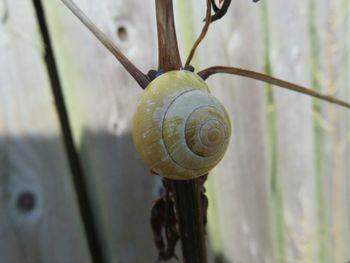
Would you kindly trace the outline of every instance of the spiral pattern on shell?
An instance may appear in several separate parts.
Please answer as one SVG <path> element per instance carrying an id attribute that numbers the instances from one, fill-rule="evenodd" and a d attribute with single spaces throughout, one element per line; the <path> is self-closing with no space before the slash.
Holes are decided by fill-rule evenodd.
<path id="1" fill-rule="evenodd" d="M 231 125 L 227 112 L 220 102 L 210 93 L 206 83 L 197 75 L 188 71 L 170 71 L 153 80 L 146 89 L 141 98 L 133 119 L 132 135 L 135 146 L 141 157 L 150 168 L 162 176 L 173 179 L 182 180 L 192 179 L 205 174 L 211 170 L 223 157 L 228 145 L 231 132 Z"/>

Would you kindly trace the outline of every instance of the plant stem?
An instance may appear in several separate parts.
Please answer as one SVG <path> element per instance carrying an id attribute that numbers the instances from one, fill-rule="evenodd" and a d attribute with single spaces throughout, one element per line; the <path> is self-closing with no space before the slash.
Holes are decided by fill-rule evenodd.
<path id="1" fill-rule="evenodd" d="M 258 72 L 250 70 L 235 67 L 223 66 L 214 66 L 209 68 L 208 68 L 198 72 L 198 75 L 202 77 L 205 80 L 213 74 L 222 73 L 237 75 L 265 82 L 274 85 L 278 87 L 287 89 L 314 97 L 319 99 L 325 101 L 342 106 L 342 107 L 350 109 L 350 103 L 346 101 L 341 100 L 329 95 L 322 94 L 312 89 L 308 88 L 289 82 Z"/>
<path id="2" fill-rule="evenodd" d="M 70 0 L 61 0 L 73 13 L 96 37 L 100 41 L 117 59 L 122 65 L 129 73 L 138 83 L 144 90 L 150 82 L 145 74 L 144 74 L 126 57 L 114 43 L 110 40 L 108 36 L 99 29 L 82 11 L 75 3 Z"/>
<path id="3" fill-rule="evenodd" d="M 177 211 L 178 222 L 180 226 L 180 235 L 182 247 L 183 258 L 183 262 L 190 263 L 207 263 L 204 224 L 204 214 L 207 212 L 203 209 L 201 192 L 202 192 L 201 178 L 183 181 L 172 181 Z"/>
<path id="4" fill-rule="evenodd" d="M 206 263 L 206 249 L 205 242 L 204 219 L 205 213 L 202 201 L 203 178 L 197 178 L 197 179 L 181 181 L 169 180 L 171 182 L 175 201 L 177 218 L 180 230 L 180 236 L 182 248 L 183 262 L 188 263 Z M 158 68 L 167 71 L 180 69 L 182 65 L 177 42 L 174 20 L 173 7 L 172 0 L 155 0 L 156 6 L 157 25 L 158 33 L 159 64 Z"/>
<path id="5" fill-rule="evenodd" d="M 173 6 L 172 0 L 156 0 L 156 16 L 157 20 L 158 42 L 158 54 L 159 68 L 165 71 L 175 70 L 179 70 L 182 65 L 178 47 L 176 34 L 174 21 Z"/>

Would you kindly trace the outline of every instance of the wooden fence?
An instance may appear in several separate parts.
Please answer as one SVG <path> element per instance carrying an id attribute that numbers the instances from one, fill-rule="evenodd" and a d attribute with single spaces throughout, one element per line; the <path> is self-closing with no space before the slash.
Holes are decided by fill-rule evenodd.
<path id="1" fill-rule="evenodd" d="M 58 0 L 0 0 L 0 263 L 90 263 L 155 262 L 156 253 L 149 225 L 149 210 L 153 200 L 158 196 L 159 179 L 151 175 L 134 150 L 130 134 L 131 118 L 141 91 L 116 60 Z M 338 107 L 241 77 L 217 76 L 209 81 L 213 91 L 225 104 L 232 118 L 233 135 L 228 152 L 223 161 L 213 172 L 207 185 L 210 200 L 209 229 L 210 262 L 251 263 L 342 263 L 350 261 L 350 113 Z M 233 65 L 268 73 L 350 101 L 350 2 L 346 0 L 261 0 L 257 5 L 247 0 L 234 0 L 227 16 L 223 20 L 213 24 L 194 61 L 195 68 L 201 69 L 211 65 Z M 127 56 L 145 72 L 156 67 L 157 48 L 154 1 L 128 0 L 77 0 L 75 1 L 102 30 L 108 34 Z M 184 58 L 200 30 L 205 12 L 205 1 L 175 0 L 178 35 Z"/>

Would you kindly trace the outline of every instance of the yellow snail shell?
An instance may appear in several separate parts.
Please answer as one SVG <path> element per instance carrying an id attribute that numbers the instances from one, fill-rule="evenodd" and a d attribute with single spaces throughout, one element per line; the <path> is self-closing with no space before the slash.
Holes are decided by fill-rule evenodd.
<path id="1" fill-rule="evenodd" d="M 211 95 L 207 85 L 197 74 L 188 71 L 183 70 L 164 73 L 152 81 L 145 90 L 137 107 L 133 120 L 132 136 L 136 148 L 144 162 L 154 171 L 164 177 L 177 180 L 186 180 L 196 178 L 209 172 L 223 157 L 229 142 L 231 131 L 230 119 L 224 107 L 215 97 Z"/>

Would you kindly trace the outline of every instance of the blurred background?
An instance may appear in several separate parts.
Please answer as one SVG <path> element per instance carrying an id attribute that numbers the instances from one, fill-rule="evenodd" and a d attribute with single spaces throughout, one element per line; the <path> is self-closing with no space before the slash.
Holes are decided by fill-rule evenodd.
<path id="1" fill-rule="evenodd" d="M 67 9 L 59 0 L 0 0 L 0 263 L 69 263 L 73 262 L 116 263 L 156 262 L 157 254 L 149 225 L 150 207 L 159 194 L 160 179 L 151 175 L 136 153 L 131 140 L 131 118 L 142 91 L 116 60 Z M 233 134 L 226 157 L 210 175 L 206 186 L 209 197 L 208 256 L 211 263 L 347 263 L 350 259 L 350 112 L 331 104 L 245 78 L 225 75 L 216 75 L 208 81 L 213 93 L 227 106 L 233 125 Z M 227 15 L 220 21 L 213 23 L 193 62 L 196 71 L 214 65 L 231 65 L 263 72 L 350 101 L 350 56 L 350 2 L 346 0 L 260 0 L 259 4 L 247 0 L 233 0 Z M 120 48 L 143 72 L 157 68 L 157 43 L 154 1 L 128 0 L 74 0 L 77 4 Z M 174 0 L 178 40 L 184 60 L 201 29 L 205 12 L 205 0 Z"/>

